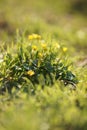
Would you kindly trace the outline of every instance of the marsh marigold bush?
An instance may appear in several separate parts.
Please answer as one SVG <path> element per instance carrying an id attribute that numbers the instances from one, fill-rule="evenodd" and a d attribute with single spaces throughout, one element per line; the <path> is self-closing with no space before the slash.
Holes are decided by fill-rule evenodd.
<path id="1" fill-rule="evenodd" d="M 27 82 L 30 82 L 33 86 L 33 90 L 34 90 L 36 85 L 39 84 L 44 87 L 47 85 L 49 86 L 55 84 L 53 83 L 57 80 L 63 81 L 65 85 L 71 84 L 75 88 L 77 82 L 77 78 L 76 77 L 72 72 L 68 70 L 69 65 L 65 65 L 65 63 L 62 58 L 62 56 L 60 59 L 60 54 L 62 54 L 62 52 L 61 48 L 63 48 L 63 51 L 66 52 L 67 50 L 67 48 L 62 46 L 58 44 L 58 48 L 56 47 L 53 52 L 54 45 L 57 46 L 57 42 L 56 45 L 54 41 L 53 45 L 52 43 L 49 43 L 44 40 L 44 43 L 42 43 L 41 36 L 37 34 L 31 34 L 33 35 L 29 35 L 27 40 L 25 44 L 20 43 L 19 48 L 18 46 L 17 54 L 12 55 L 11 53 L 7 53 L 5 56 L 4 61 L 2 62 L 0 67 L 2 68 L 4 62 L 4 66 L 1 73 L 2 77 L 1 75 L 2 80 L 1 81 L 1 91 L 9 90 L 10 94 L 13 87 L 19 88 L 19 87 L 19 85 L 23 87 L 20 87 L 20 88 L 24 88 L 22 85 L 24 82 L 26 87 Z M 10 80 L 10 77 L 12 77 L 12 80 Z M 32 85 L 28 86 L 31 87 L 31 86 Z M 59 59 L 58 61 L 56 60 Z M 31 41 L 32 39 L 32 43 Z"/>

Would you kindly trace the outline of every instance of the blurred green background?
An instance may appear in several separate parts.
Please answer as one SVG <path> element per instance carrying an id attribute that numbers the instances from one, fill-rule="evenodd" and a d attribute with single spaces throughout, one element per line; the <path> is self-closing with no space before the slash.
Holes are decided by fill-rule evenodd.
<path id="1" fill-rule="evenodd" d="M 14 35 L 17 28 L 18 28 L 21 30 L 27 29 L 30 32 L 40 32 L 49 31 L 48 26 L 50 26 L 49 28 L 53 26 L 69 29 L 73 27 L 74 28 L 80 29 L 82 28 L 86 30 L 87 30 L 86 26 L 87 24 L 87 1 L 85 0 L 62 0 L 64 1 L 58 0 L 23 0 L 25 1 L 19 0 L 0 0 L 0 40 L 6 40 L 6 38 Z"/>

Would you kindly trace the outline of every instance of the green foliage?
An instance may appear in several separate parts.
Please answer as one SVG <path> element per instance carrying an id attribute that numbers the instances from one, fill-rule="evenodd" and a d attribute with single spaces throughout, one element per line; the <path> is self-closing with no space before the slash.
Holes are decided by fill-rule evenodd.
<path id="1" fill-rule="evenodd" d="M 76 76 L 70 71 L 68 70 L 69 66 L 70 65 L 65 65 L 64 61 L 62 57 L 63 53 L 66 54 L 67 48 L 62 46 L 57 43 L 54 42 L 50 43 L 50 42 L 46 44 L 46 41 L 41 39 L 41 36 L 36 34 L 35 34 L 27 36 L 30 39 L 22 39 L 22 44 L 20 40 L 17 46 L 18 48 L 19 49 L 15 50 L 16 52 L 17 53 L 12 55 L 10 52 L 5 55 L 4 56 L 3 61 L 1 64 L 1 69 L 3 65 L 3 68 L 1 72 L 1 93 L 2 93 L 7 90 L 10 94 L 11 93 L 13 88 L 19 89 L 23 88 L 25 92 L 25 88 L 27 89 L 27 91 L 32 89 L 32 92 L 34 92 L 36 88 L 36 84 L 40 84 L 43 89 L 45 85 L 52 86 L 56 80 L 60 80 L 64 82 L 65 85 L 70 84 L 75 88 L 76 87 L 75 84 L 78 83 Z M 26 84 L 30 83 L 29 84 L 31 85 L 28 85 L 29 88 L 26 87 Z M 53 49 L 54 51 L 54 52 L 52 51 Z M 19 39 L 21 39 L 20 37 Z M 65 62 L 67 62 L 66 60 Z"/>

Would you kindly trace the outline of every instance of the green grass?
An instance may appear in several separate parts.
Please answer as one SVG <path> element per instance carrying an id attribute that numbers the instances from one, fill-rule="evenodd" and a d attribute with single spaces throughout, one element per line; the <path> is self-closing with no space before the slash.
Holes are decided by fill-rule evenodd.
<path id="1" fill-rule="evenodd" d="M 72 5 L 73 1 L 64 1 L 64 3 L 58 0 L 48 0 L 48 2 L 45 0 L 38 0 L 37 2 L 34 0 L 30 1 L 26 0 L 25 1 L 15 0 L 16 1 L 8 0 L 1 0 L 0 3 L 0 93 L 0 130 L 49 130 L 86 130 L 87 128 L 87 79 L 87 28 L 86 30 L 87 23 L 87 19 L 83 13 L 83 15 L 77 11 L 72 9 Z M 32 35 L 33 33 L 41 35 L 41 37 L 34 38 L 30 40 L 29 35 Z M 44 45 L 43 47 L 42 42 Z"/>

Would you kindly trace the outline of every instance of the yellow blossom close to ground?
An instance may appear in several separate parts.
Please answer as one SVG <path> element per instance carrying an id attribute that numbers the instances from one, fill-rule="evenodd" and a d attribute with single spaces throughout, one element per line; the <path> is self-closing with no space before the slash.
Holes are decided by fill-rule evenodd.
<path id="1" fill-rule="evenodd" d="M 37 34 L 31 34 L 33 35 L 29 35 L 28 38 L 29 40 L 38 39 L 40 40 L 41 38 L 41 36 Z"/>
<path id="2" fill-rule="evenodd" d="M 43 56 L 43 54 L 39 52 L 38 55 L 39 58 L 42 58 Z"/>
<path id="3" fill-rule="evenodd" d="M 60 47 L 59 43 L 55 43 L 55 48 L 58 48 L 59 50 Z"/>
<path id="4" fill-rule="evenodd" d="M 37 50 L 37 46 L 33 45 L 32 48 L 35 52 Z"/>
<path id="5" fill-rule="evenodd" d="M 32 70 L 30 70 L 26 73 L 30 76 L 32 76 L 36 73 Z"/>
<path id="6" fill-rule="evenodd" d="M 47 50 L 47 44 L 43 43 L 41 45 L 43 49 L 43 50 Z"/>
<path id="7" fill-rule="evenodd" d="M 63 52 L 65 52 L 69 49 L 67 47 L 63 47 Z"/>
<path id="8" fill-rule="evenodd" d="M 41 39 L 41 36 L 37 34 L 33 34 L 33 38 L 36 39 Z"/>
<path id="9" fill-rule="evenodd" d="M 33 38 L 33 35 L 29 35 L 28 38 L 30 40 L 34 39 Z"/>

